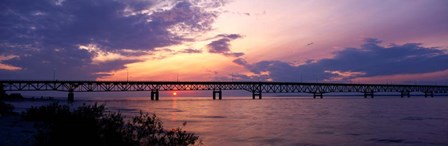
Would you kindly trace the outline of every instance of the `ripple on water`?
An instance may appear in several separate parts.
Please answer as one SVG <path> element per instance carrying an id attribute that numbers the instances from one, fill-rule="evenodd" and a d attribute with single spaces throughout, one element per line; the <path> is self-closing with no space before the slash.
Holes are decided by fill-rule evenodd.
<path id="1" fill-rule="evenodd" d="M 198 115 L 194 115 L 191 117 L 200 118 L 227 118 L 224 116 L 208 116 L 204 115 L 206 116 Z"/>
<path id="2" fill-rule="evenodd" d="M 184 111 L 179 109 L 173 108 L 154 108 L 156 109 L 164 111 L 173 112 L 184 112 Z"/>
<path id="3" fill-rule="evenodd" d="M 416 120 L 421 121 L 419 120 L 423 120 L 425 119 L 421 117 L 417 117 L 409 116 L 411 117 L 407 117 L 400 119 L 403 120 L 412 120 L 410 121 Z"/>
<path id="4" fill-rule="evenodd" d="M 409 117 L 405 117 L 400 120 L 412 120 L 410 121 L 414 120 L 416 121 L 427 120 L 446 120 L 446 118 L 441 118 L 435 117 L 437 118 L 431 117 L 423 117 L 411 116 L 407 116 Z"/>
<path id="5" fill-rule="evenodd" d="M 406 141 L 402 139 L 387 138 L 385 139 L 376 138 L 372 138 L 374 139 L 370 139 L 367 141 L 373 141 L 383 143 L 402 143 Z"/>

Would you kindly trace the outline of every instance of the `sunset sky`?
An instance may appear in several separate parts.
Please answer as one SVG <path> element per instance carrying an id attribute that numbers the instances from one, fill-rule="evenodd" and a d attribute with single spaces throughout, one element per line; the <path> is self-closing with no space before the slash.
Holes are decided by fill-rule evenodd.
<path id="1" fill-rule="evenodd" d="M 395 83 L 417 83 L 448 84 L 448 0 L 256 0 L 130 0 L 1 0 L 0 5 L 0 80 L 13 79 L 53 80 L 53 72 L 57 80 L 170 80 L 229 81 L 233 80 L 248 81 L 265 81 L 340 82 Z"/>

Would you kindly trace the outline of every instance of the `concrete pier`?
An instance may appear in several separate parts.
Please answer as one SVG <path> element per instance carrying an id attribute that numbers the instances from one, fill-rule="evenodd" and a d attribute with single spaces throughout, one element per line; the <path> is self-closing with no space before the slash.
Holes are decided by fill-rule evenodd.
<path id="1" fill-rule="evenodd" d="M 323 96 L 323 93 L 319 92 L 315 92 L 314 94 L 313 92 L 313 98 L 316 99 L 316 97 L 320 97 L 322 100 Z"/>
<path id="2" fill-rule="evenodd" d="M 258 95 L 259 99 L 262 99 L 262 95 L 261 91 L 253 91 L 252 94 L 253 92 L 252 97 L 254 99 L 256 99 L 256 95 L 257 97 Z"/>
<path id="3" fill-rule="evenodd" d="M 151 93 L 151 100 L 159 100 L 159 91 L 157 90 L 152 90 Z"/>
<path id="4" fill-rule="evenodd" d="M 214 90 L 213 93 L 213 100 L 216 100 L 216 94 L 218 94 L 219 101 L 220 100 L 222 100 L 222 91 L 220 90 Z"/>
<path id="5" fill-rule="evenodd" d="M 434 97 L 434 93 L 430 91 L 424 92 L 425 96 L 424 94 L 425 98 L 427 98 L 429 96 L 433 98 Z"/>
<path id="6" fill-rule="evenodd" d="M 372 91 L 365 91 L 364 94 L 364 98 L 366 98 L 370 96 L 370 98 L 374 98 L 374 92 Z"/>
<path id="7" fill-rule="evenodd" d="M 68 92 L 68 99 L 66 99 L 70 102 L 73 102 L 74 100 L 74 96 L 73 89 L 69 89 Z"/>
<path id="8" fill-rule="evenodd" d="M 404 98 L 402 97 L 407 96 L 409 99 L 410 97 L 410 92 L 408 91 L 402 91 L 401 94 L 401 98 Z"/>

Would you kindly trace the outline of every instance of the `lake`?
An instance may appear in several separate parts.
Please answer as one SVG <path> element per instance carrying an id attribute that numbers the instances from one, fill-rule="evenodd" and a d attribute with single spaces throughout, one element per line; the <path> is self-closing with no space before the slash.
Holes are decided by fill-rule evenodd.
<path id="1" fill-rule="evenodd" d="M 77 98 L 73 104 L 78 105 L 82 103 L 106 103 L 108 110 L 113 111 L 119 111 L 125 115 L 130 116 L 138 114 L 140 110 L 144 112 L 156 113 L 162 120 L 167 128 L 174 128 L 181 126 L 183 122 L 188 121 L 185 130 L 198 134 L 203 141 L 204 145 L 292 145 L 296 146 L 335 145 L 448 145 L 448 97 L 426 98 L 421 97 L 401 98 L 392 96 L 386 97 L 379 97 L 365 99 L 361 97 L 341 97 L 326 97 L 322 99 L 283 97 L 265 97 L 261 100 L 253 100 L 249 97 L 224 97 L 222 101 L 201 97 L 161 97 L 161 101 L 150 101 L 148 97 L 116 98 L 112 99 L 99 97 L 91 98 Z M 48 101 L 23 101 L 13 103 L 19 112 L 32 105 L 39 105 L 48 104 Z"/>

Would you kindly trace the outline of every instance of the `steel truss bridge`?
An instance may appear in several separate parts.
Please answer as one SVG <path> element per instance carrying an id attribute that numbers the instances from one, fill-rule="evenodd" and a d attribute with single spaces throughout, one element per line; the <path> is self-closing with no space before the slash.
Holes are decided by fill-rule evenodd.
<path id="1" fill-rule="evenodd" d="M 411 93 L 423 93 L 427 97 L 434 97 L 434 94 L 448 93 L 448 86 L 430 85 L 410 85 L 388 84 L 359 84 L 337 83 L 314 83 L 292 82 L 261 82 L 239 81 L 153 81 L 76 81 L 38 80 L 34 81 L 30 80 L 0 80 L 0 96 L 5 95 L 5 91 L 59 91 L 68 92 L 68 101 L 74 101 L 74 92 L 116 92 L 139 91 L 151 91 L 151 100 L 159 100 L 159 91 L 178 91 L 201 90 L 212 90 L 214 101 L 218 94 L 218 99 L 222 100 L 222 90 L 244 90 L 252 93 L 253 100 L 257 97 L 262 100 L 262 93 L 309 93 L 313 95 L 313 99 L 317 97 L 322 98 L 325 93 L 363 93 L 365 98 L 369 97 L 373 98 L 375 93 L 382 92 L 390 92 L 400 93 L 402 98 L 405 96 L 410 97 Z"/>

